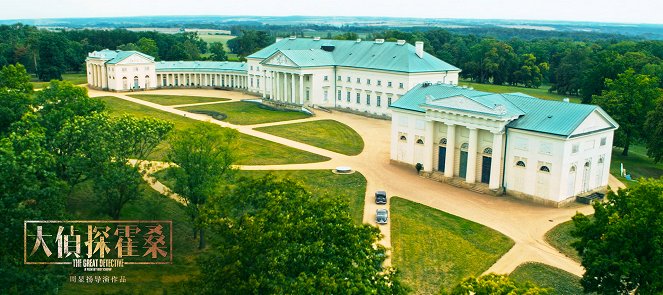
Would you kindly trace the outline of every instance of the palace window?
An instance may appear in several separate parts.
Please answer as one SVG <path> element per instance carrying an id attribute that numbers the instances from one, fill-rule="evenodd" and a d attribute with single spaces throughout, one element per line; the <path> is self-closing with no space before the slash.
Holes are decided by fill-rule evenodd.
<path id="1" fill-rule="evenodd" d="M 572 154 L 574 154 L 578 152 L 579 150 L 579 144 L 575 143 L 577 144 L 573 144 L 572 147 Z"/>
<path id="2" fill-rule="evenodd" d="M 253 66 L 250 66 L 250 70 L 253 71 Z"/>
<path id="3" fill-rule="evenodd" d="M 388 97 L 388 106 L 391 106 L 392 102 L 392 98 L 390 97 Z"/>
<path id="4" fill-rule="evenodd" d="M 328 77 L 326 74 L 324 77 L 324 81 L 328 81 Z"/>
<path id="5" fill-rule="evenodd" d="M 328 99 L 328 92 L 329 91 L 325 90 L 323 96 L 324 94 L 323 98 L 324 96 L 324 101 L 327 101 Z"/>
<path id="6" fill-rule="evenodd" d="M 356 103 L 359 104 L 360 104 L 360 102 L 361 96 L 359 92 L 356 94 Z"/>
<path id="7" fill-rule="evenodd" d="M 366 80 L 367 85 L 371 85 L 371 80 L 369 79 Z"/>
<path id="8" fill-rule="evenodd" d="M 405 135 L 401 135 L 400 138 L 401 141 L 407 141 L 407 139 Z"/>
<path id="9" fill-rule="evenodd" d="M 366 97 L 366 103 L 369 107 L 371 103 L 370 102 L 370 94 L 367 94 Z"/>
<path id="10" fill-rule="evenodd" d="M 259 88 L 260 88 L 260 79 L 258 79 L 260 78 L 256 79 L 256 87 Z"/>
<path id="11" fill-rule="evenodd" d="M 423 139 L 419 138 L 418 138 L 416 142 L 418 144 L 422 144 L 423 146 L 424 142 Z"/>
<path id="12" fill-rule="evenodd" d="M 521 161 L 517 161 L 516 164 L 517 167 L 526 167 L 525 162 Z"/>
<path id="13" fill-rule="evenodd" d="M 541 166 L 539 170 L 539 171 L 544 172 L 545 172 L 549 173 L 550 171 L 550 170 L 548 166 Z"/>
<path id="14" fill-rule="evenodd" d="M 467 143 L 463 143 L 460 148 L 463 151 L 467 151 L 469 147 L 469 144 Z"/>
<path id="15" fill-rule="evenodd" d="M 250 78 L 250 86 L 253 87 L 253 78 Z"/>
<path id="16" fill-rule="evenodd" d="M 341 81 L 341 76 L 339 76 L 341 75 L 337 76 L 337 81 Z"/>
<path id="17" fill-rule="evenodd" d="M 602 137 L 600 140 L 600 146 L 605 146 L 607 143 L 607 137 Z"/>
<path id="18" fill-rule="evenodd" d="M 347 102 L 350 102 L 351 97 L 351 93 L 349 90 L 347 93 Z"/>
<path id="19" fill-rule="evenodd" d="M 348 76 L 347 78 L 347 82 L 351 82 L 351 77 Z"/>
<path id="20" fill-rule="evenodd" d="M 342 98 L 342 96 L 341 98 L 342 94 L 341 90 L 338 90 L 337 93 L 337 100 L 339 100 L 339 102 Z"/>
<path id="21" fill-rule="evenodd" d="M 492 155 L 492 148 L 488 147 L 484 149 L 483 153 L 485 154 Z"/>
<path id="22" fill-rule="evenodd" d="M 403 83 L 399 83 L 399 88 L 402 89 L 404 88 L 404 84 Z"/>
<path id="23" fill-rule="evenodd" d="M 360 78 L 356 78 L 356 83 L 361 83 L 361 79 Z"/>
<path id="24" fill-rule="evenodd" d="M 378 95 L 376 98 L 376 103 L 379 108 L 381 105 L 381 97 Z"/>
<path id="25" fill-rule="evenodd" d="M 260 71 L 259 65 L 257 68 L 257 71 Z"/>
<path id="26" fill-rule="evenodd" d="M 377 80 L 377 86 L 381 86 L 381 80 Z"/>
<path id="27" fill-rule="evenodd" d="M 441 140 L 440 138 L 439 145 L 445 145 L 447 144 L 447 140 L 446 138 L 442 138 Z"/>
<path id="28" fill-rule="evenodd" d="M 387 87 L 392 87 L 392 83 L 390 80 L 387 84 Z"/>

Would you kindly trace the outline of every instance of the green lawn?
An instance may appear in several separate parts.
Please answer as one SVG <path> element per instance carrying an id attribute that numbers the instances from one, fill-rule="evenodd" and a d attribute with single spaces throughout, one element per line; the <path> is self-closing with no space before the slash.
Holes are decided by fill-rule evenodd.
<path id="1" fill-rule="evenodd" d="M 547 89 L 551 88 L 547 85 L 543 85 L 539 88 L 528 88 L 517 86 L 496 85 L 490 84 L 484 84 L 466 81 L 462 80 L 464 81 L 459 81 L 459 85 L 464 85 L 472 87 L 476 90 L 489 92 L 500 93 L 509 93 L 518 92 L 533 96 L 541 99 L 562 101 L 562 98 L 569 97 L 571 102 L 580 103 L 581 99 L 579 97 L 571 96 L 560 95 L 555 93 L 549 93 Z"/>
<path id="2" fill-rule="evenodd" d="M 63 81 L 67 81 L 71 82 L 76 85 L 81 84 L 86 84 L 87 82 L 87 78 L 85 73 L 68 73 L 66 74 L 62 74 Z M 31 82 L 33 85 L 34 89 L 38 89 L 46 87 L 51 82 L 47 82 L 39 81 L 36 80 Z"/>
<path id="3" fill-rule="evenodd" d="M 571 235 L 571 232 L 575 227 L 572 220 L 566 222 L 559 224 L 553 228 L 545 234 L 545 240 L 550 244 L 557 249 L 563 254 L 572 259 L 578 262 L 581 262 L 581 259 L 576 249 L 571 246 L 571 243 L 578 239 Z"/>
<path id="4" fill-rule="evenodd" d="M 518 282 L 524 282 L 529 281 L 541 287 L 554 289 L 551 294 L 566 295 L 571 295 L 584 294 L 583 288 L 580 284 L 580 277 L 574 275 L 565 271 L 545 264 L 530 262 L 518 266 L 510 275 L 511 278 Z"/>
<path id="5" fill-rule="evenodd" d="M 241 170 L 237 172 L 237 177 L 247 177 L 256 178 L 271 173 L 279 177 L 285 177 L 299 181 L 314 195 L 326 195 L 346 201 L 349 205 L 350 214 L 355 222 L 359 224 L 363 223 L 363 212 L 366 187 L 366 180 L 362 174 L 358 172 L 342 175 L 332 173 L 330 170 L 294 170 L 290 171 L 286 170 L 268 171 Z M 167 176 L 167 168 L 154 174 L 157 179 L 165 185 L 169 187 L 173 187 L 175 182 Z"/>
<path id="6" fill-rule="evenodd" d="M 224 44 L 224 48 L 226 52 L 230 51 L 228 47 L 227 46 L 227 41 L 236 37 L 237 36 L 229 35 L 218 35 L 200 34 L 199 37 L 204 41 L 208 43 L 211 43 L 220 42 Z"/>
<path id="7" fill-rule="evenodd" d="M 319 162 L 329 160 L 326 157 L 293 148 L 262 139 L 244 134 L 240 134 L 239 139 L 238 159 L 237 163 L 244 165 L 269 165 Z M 169 121 L 175 124 L 175 130 L 182 130 L 188 128 L 192 128 L 206 123 L 181 116 L 158 110 L 110 96 L 98 97 L 106 102 L 111 114 L 119 116 L 123 114 L 128 114 L 139 117 L 148 117 L 161 119 Z M 147 158 L 153 160 L 165 160 L 168 147 L 167 141 L 158 146 L 155 151 Z"/>
<path id="8" fill-rule="evenodd" d="M 320 120 L 316 121 L 255 128 L 255 130 L 286 138 L 311 145 L 343 154 L 348 155 L 356 155 L 362 152 L 364 145 L 363 140 L 359 134 L 347 125 L 333 120 Z"/>
<path id="9" fill-rule="evenodd" d="M 391 239 L 393 251 L 393 265 L 402 271 L 403 279 L 406 284 L 414 288 L 416 293 L 423 294 L 433 294 L 439 292 L 444 287 L 447 291 L 457 284 L 465 277 L 472 275 L 477 276 L 484 272 L 515 244 L 511 239 L 492 229 L 468 220 L 416 203 L 394 196 L 391 200 Z"/>
<path id="10" fill-rule="evenodd" d="M 243 125 L 249 125 L 290 120 L 301 119 L 309 117 L 311 116 L 303 112 L 293 111 L 288 111 L 276 110 L 262 104 L 251 102 L 232 102 L 228 103 L 196 106 L 184 107 L 179 109 L 191 112 L 202 111 L 222 114 L 227 116 L 226 121 L 232 124 Z"/>
<path id="11" fill-rule="evenodd" d="M 654 163 L 654 161 L 646 155 L 646 147 L 642 146 L 643 145 L 632 144 L 629 149 L 629 156 L 625 157 L 621 155 L 623 148 L 613 148 L 610 171 L 610 173 L 619 179 L 627 186 L 637 183 L 633 181 L 628 181 L 623 177 L 620 176 L 620 163 L 624 163 L 624 167 L 634 180 L 641 177 L 652 178 L 660 178 L 663 174 L 663 162 L 658 163 Z"/>
<path id="12" fill-rule="evenodd" d="M 183 206 L 173 200 L 161 195 L 147 186 L 147 184 L 143 184 L 143 192 L 140 199 L 128 203 L 123 210 L 120 219 L 125 220 L 173 220 L 173 265 L 132 265 L 121 268 L 114 268 L 111 272 L 97 273 L 84 273 L 84 275 L 93 275 L 126 276 L 127 283 L 105 284 L 64 283 L 60 294 L 110 294 L 129 290 L 133 294 L 166 294 L 197 271 L 194 260 L 198 253 L 197 242 L 192 239 L 192 225 Z M 105 220 L 111 218 L 99 212 L 101 204 L 94 196 L 91 182 L 81 184 L 67 201 L 67 209 L 71 215 L 71 219 L 90 220 Z"/>
<path id="13" fill-rule="evenodd" d="M 142 94 L 135 94 L 133 95 L 128 95 L 128 96 L 139 99 L 167 106 L 173 105 L 190 104 L 196 103 L 215 102 L 226 101 L 231 100 L 226 98 L 210 97 L 193 96 L 173 95 L 164 95 Z"/>

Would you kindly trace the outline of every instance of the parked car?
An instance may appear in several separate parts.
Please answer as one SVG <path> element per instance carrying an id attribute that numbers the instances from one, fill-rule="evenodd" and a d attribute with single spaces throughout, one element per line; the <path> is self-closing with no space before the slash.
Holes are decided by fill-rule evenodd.
<path id="1" fill-rule="evenodd" d="M 379 224 L 386 224 L 388 219 L 388 210 L 386 209 L 377 209 L 376 212 L 376 222 Z"/>
<path id="2" fill-rule="evenodd" d="M 375 194 L 375 203 L 378 204 L 387 204 L 387 195 L 385 191 L 377 191 Z"/>

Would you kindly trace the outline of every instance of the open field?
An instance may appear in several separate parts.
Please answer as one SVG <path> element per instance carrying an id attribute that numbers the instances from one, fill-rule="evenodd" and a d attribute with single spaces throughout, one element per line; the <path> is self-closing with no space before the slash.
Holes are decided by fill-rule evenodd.
<path id="1" fill-rule="evenodd" d="M 237 163 L 245 165 L 259 165 L 282 164 L 305 163 L 319 162 L 329 160 L 326 157 L 300 150 L 248 135 L 240 134 L 239 139 L 238 159 Z M 119 116 L 123 114 L 127 114 L 139 117 L 146 117 L 162 119 L 172 122 L 175 126 L 175 131 L 199 126 L 206 123 L 158 110 L 110 96 L 98 97 L 105 102 L 112 115 Z M 168 147 L 168 139 L 158 146 L 148 159 L 153 160 L 165 160 Z"/>
<path id="2" fill-rule="evenodd" d="M 616 177 L 628 186 L 635 184 L 636 182 L 627 180 L 623 177 L 620 176 L 620 163 L 624 163 L 624 168 L 631 174 L 632 178 L 636 180 L 641 177 L 652 178 L 659 178 L 663 176 L 663 162 L 658 163 L 654 163 L 653 159 L 649 158 L 646 153 L 646 149 L 643 145 L 631 144 L 629 151 L 629 156 L 625 157 L 621 155 L 623 149 L 615 147 L 613 149 L 611 162 L 610 173 Z"/>
<path id="3" fill-rule="evenodd" d="M 74 85 L 85 84 L 87 83 L 87 78 L 85 73 L 65 73 L 67 74 L 62 74 L 63 81 L 68 81 L 73 83 Z M 33 85 L 34 89 L 38 89 L 46 87 L 50 82 L 44 82 L 35 80 L 31 82 Z"/>
<path id="4" fill-rule="evenodd" d="M 99 273 L 81 273 L 81 275 L 93 275 L 126 276 L 126 283 L 105 284 L 65 283 L 59 294 L 113 294 L 128 290 L 133 294 L 164 294 L 172 291 L 177 285 L 185 280 L 197 271 L 194 259 L 198 255 L 197 242 L 192 239 L 192 225 L 183 206 L 175 201 L 159 194 L 143 183 L 143 192 L 139 199 L 128 203 L 122 211 L 121 220 L 173 220 L 173 265 L 133 265 L 123 268 L 116 268 L 109 272 Z M 73 219 L 84 220 L 105 220 L 111 218 L 99 212 L 100 203 L 93 193 L 91 182 L 86 182 L 79 185 L 67 202 L 67 208 Z"/>
<path id="5" fill-rule="evenodd" d="M 225 51 L 228 53 L 230 51 L 227 45 L 227 41 L 236 37 L 237 36 L 229 35 L 223 35 L 203 34 L 199 34 L 198 36 L 204 41 L 208 43 L 213 43 L 218 42 L 223 43 Z"/>
<path id="6" fill-rule="evenodd" d="M 285 111 L 272 109 L 264 105 L 250 102 L 232 102 L 228 103 L 194 106 L 179 108 L 182 110 L 193 112 L 201 111 L 211 115 L 215 113 L 227 116 L 224 121 L 238 125 L 250 125 L 273 122 L 301 119 L 309 117 L 311 116 L 303 112 L 293 111 Z"/>
<path id="7" fill-rule="evenodd" d="M 213 97 L 187 96 L 179 95 L 166 95 L 144 94 L 134 94 L 128 96 L 139 99 L 167 106 L 174 105 L 187 104 L 200 103 L 220 101 L 227 101 L 231 99 Z"/>
<path id="8" fill-rule="evenodd" d="M 397 197 L 392 197 L 390 201 L 391 207 L 391 223 L 393 256 L 392 260 L 394 265 L 401 271 L 405 283 L 414 288 L 416 293 L 423 294 L 436 294 L 443 288 L 448 290 L 460 282 L 464 277 L 472 275 L 478 276 L 494 263 L 515 244 L 512 240 L 498 232 L 482 225 L 432 208 Z"/>
<path id="9" fill-rule="evenodd" d="M 529 281 L 541 287 L 555 289 L 550 294 L 567 295 L 573 295 L 584 294 L 583 289 L 580 283 L 580 278 L 570 273 L 545 264 L 540 263 L 530 262 L 518 266 L 510 275 L 511 278 L 518 282 L 524 282 Z"/>
<path id="10" fill-rule="evenodd" d="M 574 260 L 578 262 L 582 262 L 579 254 L 575 248 L 571 246 L 571 242 L 572 243 L 578 239 L 571 235 L 571 232 L 575 227 L 572 220 L 559 224 L 553 228 L 545 234 L 545 240 L 554 247 L 558 249 L 561 253 Z"/>
<path id="11" fill-rule="evenodd" d="M 547 92 L 550 86 L 546 85 L 543 85 L 539 88 L 528 88 L 517 86 L 496 85 L 490 84 L 483 84 L 462 80 L 458 82 L 460 86 L 465 85 L 469 87 L 473 87 L 475 90 L 482 91 L 498 93 L 509 93 L 518 92 L 533 96 L 541 99 L 561 101 L 564 97 L 569 97 L 571 102 L 578 103 L 581 101 L 579 97 L 571 96 L 566 96 Z"/>
<path id="12" fill-rule="evenodd" d="M 311 145 L 347 155 L 356 155 L 362 152 L 364 145 L 363 139 L 350 127 L 342 123 L 332 120 L 319 120 L 315 121 L 256 128 L 255 130 L 271 134 Z"/>
<path id="13" fill-rule="evenodd" d="M 325 195 L 345 201 L 349 204 L 349 209 L 352 219 L 358 224 L 362 223 L 365 192 L 366 190 L 366 180 L 362 174 L 358 172 L 351 174 L 343 175 L 335 174 L 329 170 L 294 170 L 288 171 L 284 170 L 270 171 L 257 171 L 241 170 L 237 172 L 236 177 L 246 177 L 255 178 L 263 176 L 268 173 L 272 173 L 278 177 L 285 177 L 299 181 L 308 190 L 315 196 L 323 196 Z M 153 175 L 165 185 L 172 188 L 174 185 L 174 181 L 168 177 L 167 169 L 158 172 Z"/>

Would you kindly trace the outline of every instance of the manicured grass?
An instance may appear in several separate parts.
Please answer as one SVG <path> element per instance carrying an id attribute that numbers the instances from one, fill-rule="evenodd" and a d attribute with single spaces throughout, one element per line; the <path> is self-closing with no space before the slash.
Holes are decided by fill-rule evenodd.
<path id="1" fill-rule="evenodd" d="M 173 265 L 128 265 L 122 268 L 114 268 L 111 272 L 95 273 L 83 273 L 79 275 L 126 276 L 126 283 L 111 283 L 101 284 L 72 283 L 66 282 L 60 291 L 63 294 L 114 294 L 118 292 L 128 292 L 134 294 L 165 294 L 197 272 L 194 258 L 198 255 L 197 242 L 192 239 L 192 226 L 184 207 L 180 204 L 173 200 L 161 195 L 147 186 L 147 184 L 142 184 L 143 191 L 140 199 L 128 203 L 122 211 L 120 220 L 173 220 Z M 110 218 L 99 211 L 101 204 L 94 194 L 91 181 L 80 185 L 68 200 L 67 208 L 73 219 L 86 220 L 105 220 Z"/>
<path id="2" fill-rule="evenodd" d="M 238 145 L 238 164 L 249 165 L 269 165 L 319 162 L 329 160 L 329 158 L 290 147 L 255 137 L 240 133 Z M 172 122 L 175 126 L 175 130 L 183 130 L 189 128 L 193 128 L 202 124 L 209 124 L 203 122 L 165 112 L 110 96 L 106 96 L 98 98 L 106 102 L 111 114 L 119 116 L 125 114 L 141 117 L 146 117 L 162 119 Z M 164 143 L 160 144 L 148 158 L 151 160 L 165 160 L 167 151 L 169 146 L 167 139 Z"/>
<path id="3" fill-rule="evenodd" d="M 529 262 L 518 266 L 510 275 L 511 278 L 518 282 L 524 282 L 529 281 L 541 287 L 554 289 L 550 294 L 569 295 L 585 294 L 580 283 L 580 277 L 574 275 L 563 270 L 541 263 Z"/>
<path id="4" fill-rule="evenodd" d="M 448 290 L 457 284 L 465 277 L 472 275 L 477 276 L 484 272 L 512 247 L 514 243 L 511 239 L 494 230 L 474 222 L 413 202 L 397 197 L 391 197 L 391 239 L 393 251 L 393 265 L 402 271 L 403 279 L 407 285 L 415 288 L 415 293 L 424 294 L 435 294 L 443 288 Z"/>
<path id="5" fill-rule="evenodd" d="M 228 103 L 196 106 L 184 107 L 179 109 L 192 112 L 199 111 L 215 112 L 226 115 L 227 117 L 226 121 L 232 124 L 243 125 L 249 125 L 290 120 L 301 119 L 309 117 L 311 116 L 303 112 L 293 111 L 285 111 L 272 109 L 262 104 L 250 102 L 232 102 Z"/>
<path id="6" fill-rule="evenodd" d="M 241 170 L 237 172 L 237 177 L 248 177 L 255 178 L 263 176 L 269 172 L 279 177 L 285 177 L 299 181 L 315 196 L 321 196 L 325 195 L 345 201 L 349 204 L 350 213 L 353 219 L 357 224 L 361 224 L 363 220 L 364 201 L 366 188 L 366 180 L 362 174 L 357 172 L 351 174 L 341 175 L 332 173 L 330 170 L 287 170 L 267 171 L 261 170 L 257 171 L 251 170 Z M 155 177 L 166 186 L 170 187 L 174 187 L 174 181 L 168 177 L 167 168 L 154 174 Z"/>
<path id="7" fill-rule="evenodd" d="M 87 83 L 87 79 L 86 74 L 82 73 L 68 73 L 66 74 L 62 74 L 62 77 L 63 81 L 69 81 L 73 83 L 75 85 L 81 84 L 85 84 Z M 51 82 L 35 81 L 32 82 L 34 89 L 38 89 L 46 87 Z"/>
<path id="8" fill-rule="evenodd" d="M 322 148 L 347 155 L 356 155 L 362 152 L 364 145 L 363 139 L 352 128 L 342 123 L 332 120 L 320 120 L 316 121 L 255 128 L 256 130 Z"/>
<path id="9" fill-rule="evenodd" d="M 631 173 L 632 179 L 636 180 L 641 177 L 652 178 L 660 178 L 663 174 L 663 162 L 656 163 L 646 155 L 646 147 L 642 146 L 643 145 L 632 144 L 629 149 L 629 155 L 626 157 L 621 155 L 623 148 L 613 148 L 610 171 L 610 173 L 616 177 L 628 186 L 636 184 L 636 181 L 629 181 L 620 176 L 620 163 L 624 163 L 624 167 L 630 175 Z"/>
<path id="10" fill-rule="evenodd" d="M 174 105 L 188 104 L 221 101 L 226 101 L 230 100 L 225 98 L 211 97 L 190 96 L 174 95 L 164 95 L 142 94 L 136 94 L 132 95 L 127 96 L 167 106 Z"/>
<path id="11" fill-rule="evenodd" d="M 227 41 L 236 37 L 237 36 L 229 35 L 218 35 L 200 34 L 199 37 L 204 41 L 208 43 L 211 43 L 220 42 L 224 44 L 224 48 L 226 52 L 230 51 L 228 47 L 227 46 Z"/>
<path id="12" fill-rule="evenodd" d="M 484 84 L 466 81 L 459 81 L 459 85 L 465 85 L 469 87 L 473 87 L 475 90 L 482 91 L 498 93 L 509 93 L 518 92 L 533 96 L 541 99 L 561 101 L 566 97 L 570 98 L 570 101 L 576 103 L 580 103 L 581 101 L 580 97 L 560 95 L 555 93 L 549 93 L 547 89 L 551 88 L 547 85 L 543 85 L 539 88 L 528 88 L 517 86 L 498 85 L 488 84 Z"/>
<path id="13" fill-rule="evenodd" d="M 563 254 L 572 259 L 578 262 L 582 262 L 579 254 L 575 248 L 570 245 L 578 239 L 572 236 L 571 232 L 575 227 L 572 220 L 566 222 L 559 224 L 553 228 L 545 234 L 545 240 L 550 244 L 557 249 Z"/>

